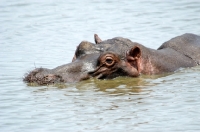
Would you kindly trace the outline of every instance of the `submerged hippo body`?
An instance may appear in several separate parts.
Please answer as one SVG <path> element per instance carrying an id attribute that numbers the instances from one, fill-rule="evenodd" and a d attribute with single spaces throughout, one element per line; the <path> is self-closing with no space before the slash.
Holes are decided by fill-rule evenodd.
<path id="1" fill-rule="evenodd" d="M 75 82 L 88 79 L 92 77 L 95 77 L 99 79 L 111 79 L 120 76 L 127 76 L 136 77 L 142 74 L 158 74 L 166 72 L 172 72 L 180 68 L 191 67 L 199 65 L 200 61 L 200 36 L 192 34 L 185 34 L 174 38 L 166 42 L 160 46 L 157 50 L 148 48 L 138 43 L 130 41 L 130 40 L 125 38 L 119 37 L 114 38 L 103 41 L 95 34 L 95 40 L 96 44 L 91 43 L 86 41 L 81 42 L 77 48 L 72 62 L 55 68 L 54 69 L 38 68 L 34 70 L 25 76 L 24 81 L 30 83 L 34 82 L 41 85 L 54 83 L 65 82 Z"/>

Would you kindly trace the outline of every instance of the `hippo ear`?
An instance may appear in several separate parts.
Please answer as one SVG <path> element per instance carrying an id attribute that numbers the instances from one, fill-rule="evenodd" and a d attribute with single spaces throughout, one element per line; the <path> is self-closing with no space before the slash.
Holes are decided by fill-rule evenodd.
<path id="1" fill-rule="evenodd" d="M 98 44 L 102 42 L 102 41 L 97 34 L 94 34 L 94 40 L 96 44 Z"/>
<path id="2" fill-rule="evenodd" d="M 138 46 L 133 47 L 130 51 L 127 52 L 126 58 L 128 63 L 132 66 L 136 68 L 139 73 L 140 71 L 140 64 L 141 50 Z"/>
<path id="3" fill-rule="evenodd" d="M 138 47 L 137 46 L 133 47 L 128 53 L 128 56 L 131 57 L 131 60 L 136 60 L 140 58 L 141 56 L 141 49 Z"/>

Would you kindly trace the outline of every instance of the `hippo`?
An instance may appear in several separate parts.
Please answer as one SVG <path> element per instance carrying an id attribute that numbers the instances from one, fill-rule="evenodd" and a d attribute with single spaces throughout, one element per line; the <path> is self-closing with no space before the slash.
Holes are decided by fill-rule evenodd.
<path id="1" fill-rule="evenodd" d="M 87 41 L 83 41 L 78 45 L 71 63 L 65 64 L 57 67 L 53 69 L 41 68 L 37 68 L 25 75 L 23 81 L 30 83 L 36 83 L 40 85 L 45 85 L 57 83 L 71 83 L 80 81 L 88 79 L 93 77 L 99 79 L 112 79 L 121 76 L 137 77 L 142 74 L 146 74 L 150 75 L 155 74 L 159 74 L 173 72 L 181 68 L 193 67 L 200 64 L 200 36 L 191 33 L 187 33 L 176 37 L 168 41 L 163 43 L 158 49 L 154 49 L 148 48 L 141 44 L 132 41 L 126 38 L 121 37 L 117 37 L 110 39 L 106 40 L 102 40 L 96 33 L 94 37 L 95 44 Z"/>

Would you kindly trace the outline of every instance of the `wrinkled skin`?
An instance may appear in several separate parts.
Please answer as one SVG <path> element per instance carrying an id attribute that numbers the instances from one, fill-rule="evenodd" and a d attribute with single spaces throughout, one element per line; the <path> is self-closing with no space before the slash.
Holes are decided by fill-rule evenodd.
<path id="1" fill-rule="evenodd" d="M 103 41 L 95 34 L 94 36 L 96 44 L 91 43 L 86 41 L 82 41 L 77 48 L 73 59 L 71 63 L 56 67 L 55 69 L 38 68 L 34 70 L 25 76 L 24 81 L 30 83 L 34 82 L 40 85 L 44 85 L 48 84 L 64 82 L 75 82 L 88 79 L 92 77 L 95 77 L 99 79 L 111 79 L 120 76 L 124 76 L 137 77 L 141 74 L 158 74 L 166 72 L 172 72 L 180 68 L 191 67 L 195 66 L 200 64 L 200 36 L 192 34 L 185 34 L 174 38 L 168 41 L 163 44 L 156 50 L 148 48 L 138 43 L 130 41 L 130 40 L 125 38 L 119 37 L 114 38 Z"/>

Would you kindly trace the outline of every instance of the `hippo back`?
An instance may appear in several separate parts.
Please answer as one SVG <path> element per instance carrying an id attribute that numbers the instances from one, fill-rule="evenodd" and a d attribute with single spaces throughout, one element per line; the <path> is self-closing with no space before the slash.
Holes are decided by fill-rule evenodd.
<path id="1" fill-rule="evenodd" d="M 166 48 L 170 48 L 175 50 L 180 53 L 183 54 L 188 57 L 192 59 L 199 65 L 200 65 L 200 36 L 193 34 L 187 33 L 185 34 L 184 34 L 180 36 L 173 38 L 170 40 L 162 44 L 158 49 L 159 50 Z"/>

